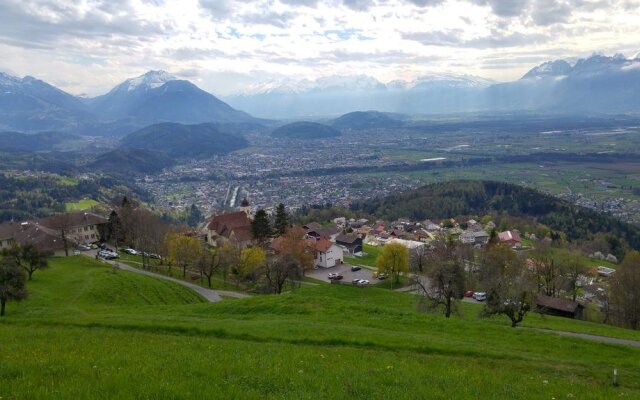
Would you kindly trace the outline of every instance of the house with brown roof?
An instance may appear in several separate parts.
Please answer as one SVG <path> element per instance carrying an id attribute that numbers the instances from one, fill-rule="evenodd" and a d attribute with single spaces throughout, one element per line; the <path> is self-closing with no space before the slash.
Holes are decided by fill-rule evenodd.
<path id="1" fill-rule="evenodd" d="M 99 241 L 102 238 L 100 233 L 102 226 L 107 224 L 108 220 L 101 216 L 95 214 L 83 212 L 60 214 L 35 221 L 40 225 L 57 232 L 57 235 L 61 236 L 61 230 L 64 229 L 67 239 L 78 244 L 83 243 L 91 243 Z"/>
<path id="2" fill-rule="evenodd" d="M 326 238 L 322 238 L 318 240 L 310 239 L 307 240 L 307 245 L 314 253 L 315 258 L 314 265 L 323 268 L 330 268 L 342 263 L 343 253 L 341 248 Z"/>
<path id="3" fill-rule="evenodd" d="M 335 239 L 342 230 L 336 225 L 332 225 L 324 227 L 319 224 L 314 222 L 303 226 L 304 229 L 306 229 L 306 233 L 308 237 L 313 238 L 317 240 L 324 238 L 331 240 L 335 240 Z"/>
<path id="4" fill-rule="evenodd" d="M 336 244 L 343 249 L 343 251 L 350 254 L 354 254 L 359 253 L 363 251 L 363 239 L 358 236 L 341 234 L 336 237 Z"/>
<path id="5" fill-rule="evenodd" d="M 21 245 L 34 244 L 40 251 L 52 253 L 60 253 L 64 251 L 64 244 L 62 237 L 63 230 L 69 247 L 79 244 L 97 242 L 101 237 L 100 232 L 101 226 L 108 222 L 106 218 L 91 213 L 68 213 L 55 215 L 41 219 L 22 222 L 6 222 L 0 225 L 0 249 L 7 248 L 16 243 Z"/>
<path id="6" fill-rule="evenodd" d="M 207 243 L 212 246 L 216 246 L 226 241 L 230 241 L 241 246 L 249 246 L 253 241 L 251 221 L 248 217 L 246 212 L 242 211 L 241 211 L 214 216 L 207 227 Z"/>
<path id="7" fill-rule="evenodd" d="M 542 295 L 538 295 L 535 300 L 538 311 L 545 314 L 569 318 L 580 319 L 582 315 L 584 308 L 581 304 L 571 300 L 551 297 Z"/>
<path id="8" fill-rule="evenodd" d="M 1 244 L 0 249 L 5 249 L 10 247 L 15 244 L 23 246 L 29 244 L 34 244 L 41 252 L 64 255 L 64 243 L 60 237 L 59 232 L 48 228 L 34 221 L 18 222 L 11 221 L 0 224 L 0 240 Z M 72 240 L 69 240 L 71 246 L 76 243 Z"/>
<path id="9" fill-rule="evenodd" d="M 498 241 L 502 244 L 507 244 L 511 246 L 520 247 L 521 245 L 521 240 L 520 235 L 518 231 L 503 231 L 505 232 L 500 232 L 498 235 Z"/>

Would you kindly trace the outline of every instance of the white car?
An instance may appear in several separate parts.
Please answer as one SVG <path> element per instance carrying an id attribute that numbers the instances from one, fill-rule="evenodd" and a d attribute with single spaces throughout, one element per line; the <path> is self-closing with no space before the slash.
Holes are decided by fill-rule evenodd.
<path id="1" fill-rule="evenodd" d="M 486 292 L 475 292 L 472 297 L 474 299 L 478 301 L 485 301 L 487 297 L 487 296 Z"/>
<path id="2" fill-rule="evenodd" d="M 358 280 L 356 284 L 360 286 L 365 286 L 370 284 L 370 281 L 365 279 L 362 279 Z"/>
<path id="3" fill-rule="evenodd" d="M 138 251 L 135 250 L 131 248 L 127 248 L 122 251 L 124 252 L 131 255 L 138 255 Z"/>

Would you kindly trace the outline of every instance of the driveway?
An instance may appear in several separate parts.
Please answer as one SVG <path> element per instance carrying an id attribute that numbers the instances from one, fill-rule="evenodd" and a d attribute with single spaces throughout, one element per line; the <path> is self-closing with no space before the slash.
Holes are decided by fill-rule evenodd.
<path id="1" fill-rule="evenodd" d="M 374 271 L 364 268 L 358 271 L 351 271 L 351 265 L 346 263 L 330 268 L 321 268 L 306 273 L 309 277 L 327 282 L 331 282 L 328 278 L 329 273 L 340 273 L 345 278 L 341 281 L 350 283 L 354 279 L 364 279 L 369 280 L 372 284 L 378 282 L 374 277 Z"/>

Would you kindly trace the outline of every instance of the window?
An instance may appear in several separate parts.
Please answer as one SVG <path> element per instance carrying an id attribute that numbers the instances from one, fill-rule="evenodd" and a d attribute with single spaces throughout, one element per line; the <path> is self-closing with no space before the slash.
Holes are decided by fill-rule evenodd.
<path id="1" fill-rule="evenodd" d="M 95 234 L 91 234 L 91 238 L 94 239 L 95 239 Z"/>

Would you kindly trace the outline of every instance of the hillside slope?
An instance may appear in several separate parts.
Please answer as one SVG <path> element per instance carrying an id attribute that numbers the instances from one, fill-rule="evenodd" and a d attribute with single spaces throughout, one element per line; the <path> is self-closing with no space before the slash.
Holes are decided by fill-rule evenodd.
<path id="1" fill-rule="evenodd" d="M 271 134 L 271 136 L 278 138 L 299 139 L 306 140 L 330 138 L 340 136 L 341 132 L 334 128 L 320 123 L 301 121 L 303 122 L 295 122 L 280 127 L 274 130 Z"/>
<path id="2" fill-rule="evenodd" d="M 142 149 L 164 153 L 173 158 L 194 157 L 199 158 L 208 157 L 215 154 L 222 154 L 241 149 L 248 146 L 248 142 L 244 137 L 220 131 L 215 124 L 186 125 L 175 123 L 162 123 L 148 126 L 125 137 L 121 143 L 121 147 L 126 148 Z"/>
<path id="3" fill-rule="evenodd" d="M 323 285 L 302 288 L 288 294 L 201 304 L 173 284 L 119 271 L 113 275 L 110 269 L 82 256 L 55 260 L 51 269 L 34 274 L 31 298 L 18 305 L 10 303 L 8 317 L 0 321 L 0 339 L 2 343 L 0 389 L 15 398 L 42 398 L 54 393 L 61 398 L 94 398 L 105 392 L 114 398 L 314 398 L 499 398 L 522 399 L 554 398 L 637 398 L 640 394 L 639 349 L 568 338 L 524 328 L 511 329 L 504 319 L 478 320 L 476 305 L 464 305 L 459 316 L 450 319 L 416 312 L 414 296 L 382 289 L 353 287 L 349 285 Z M 638 332 L 574 321 L 532 315 L 524 321 L 530 326 L 545 326 L 638 339 Z M 624 378 L 620 387 L 611 387 L 609 373 L 614 365 Z"/>
<path id="4" fill-rule="evenodd" d="M 492 213 L 531 217 L 555 230 L 565 232 L 569 239 L 588 239 L 600 232 L 613 234 L 624 239 L 634 248 L 640 248 L 640 228 L 623 222 L 611 216 L 585 208 L 529 188 L 507 183 L 488 181 L 452 181 L 427 185 L 415 190 L 386 197 L 353 203 L 351 207 L 354 211 L 365 212 L 379 218 L 391 220 L 406 217 L 416 220 L 449 218 L 464 215 L 484 215 Z"/>

